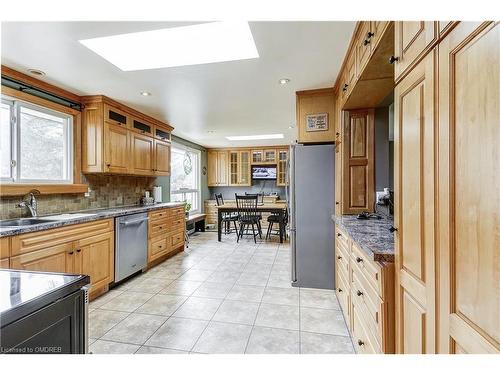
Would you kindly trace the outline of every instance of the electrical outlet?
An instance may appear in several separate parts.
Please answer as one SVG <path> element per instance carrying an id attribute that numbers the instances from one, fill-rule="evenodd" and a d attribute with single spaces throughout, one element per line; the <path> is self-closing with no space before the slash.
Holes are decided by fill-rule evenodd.
<path id="1" fill-rule="evenodd" d="M 88 187 L 87 192 L 84 193 L 84 197 L 90 197 L 91 190 L 90 187 Z"/>

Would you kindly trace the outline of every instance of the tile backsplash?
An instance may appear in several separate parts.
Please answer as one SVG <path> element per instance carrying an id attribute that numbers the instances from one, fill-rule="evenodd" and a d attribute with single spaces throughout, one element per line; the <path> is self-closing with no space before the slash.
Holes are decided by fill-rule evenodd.
<path id="1" fill-rule="evenodd" d="M 140 199 L 146 190 L 151 191 L 155 183 L 156 178 L 124 176 L 112 176 L 86 175 L 84 179 L 91 189 L 90 196 L 86 197 L 82 194 L 69 194 L 43 195 L 37 197 L 38 205 L 38 213 L 40 216 L 45 215 L 76 211 L 128 205 L 134 205 L 140 203 Z M 4 197 L 0 199 L 0 220 L 29 216 L 27 209 L 16 207 L 23 197 Z"/>

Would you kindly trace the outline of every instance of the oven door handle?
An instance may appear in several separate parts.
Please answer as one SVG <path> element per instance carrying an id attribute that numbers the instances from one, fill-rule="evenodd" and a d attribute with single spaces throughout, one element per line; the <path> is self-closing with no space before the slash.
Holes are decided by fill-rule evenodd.
<path id="1" fill-rule="evenodd" d="M 120 222 L 120 224 L 126 226 L 141 223 L 149 220 L 149 218 L 143 218 L 141 219 L 140 219 L 129 221 Z"/>

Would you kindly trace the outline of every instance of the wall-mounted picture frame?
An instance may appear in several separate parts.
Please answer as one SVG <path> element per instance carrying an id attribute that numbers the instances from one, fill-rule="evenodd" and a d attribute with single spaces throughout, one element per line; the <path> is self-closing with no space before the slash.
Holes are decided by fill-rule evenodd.
<path id="1" fill-rule="evenodd" d="M 328 113 L 321 113 L 317 114 L 312 114 L 306 115 L 306 131 L 309 132 L 324 131 L 328 131 L 329 127 L 328 120 Z"/>

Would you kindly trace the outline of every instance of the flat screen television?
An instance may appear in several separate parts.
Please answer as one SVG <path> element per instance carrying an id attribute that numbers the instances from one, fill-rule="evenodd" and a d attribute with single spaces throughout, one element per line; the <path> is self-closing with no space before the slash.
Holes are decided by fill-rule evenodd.
<path id="1" fill-rule="evenodd" d="M 273 167 L 263 167 L 255 166 L 253 167 L 252 168 L 252 179 L 257 180 L 274 180 L 277 178 L 276 175 L 277 171 L 275 166 Z"/>

